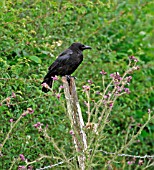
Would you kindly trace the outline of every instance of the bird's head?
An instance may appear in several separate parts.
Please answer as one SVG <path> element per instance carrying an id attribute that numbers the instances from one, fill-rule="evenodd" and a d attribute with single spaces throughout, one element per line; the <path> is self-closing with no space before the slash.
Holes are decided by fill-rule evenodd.
<path id="1" fill-rule="evenodd" d="M 78 49 L 76 50 L 81 50 L 82 51 L 87 49 L 91 49 L 91 47 L 86 45 L 84 45 L 80 43 L 76 42 L 78 43 L 73 43 L 69 48 L 73 50 Z"/>

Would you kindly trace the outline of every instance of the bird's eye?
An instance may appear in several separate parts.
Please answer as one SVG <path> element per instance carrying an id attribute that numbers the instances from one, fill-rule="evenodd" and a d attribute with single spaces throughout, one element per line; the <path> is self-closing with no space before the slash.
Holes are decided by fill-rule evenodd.
<path id="1" fill-rule="evenodd" d="M 84 49 L 84 45 L 82 45 L 79 47 L 82 51 Z"/>

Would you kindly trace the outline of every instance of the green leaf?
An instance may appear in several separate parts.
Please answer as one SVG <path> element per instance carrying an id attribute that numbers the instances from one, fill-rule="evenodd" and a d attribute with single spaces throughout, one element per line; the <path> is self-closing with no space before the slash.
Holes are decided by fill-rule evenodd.
<path id="1" fill-rule="evenodd" d="M 29 59 L 35 62 L 35 63 L 39 63 L 40 64 L 42 62 L 41 59 L 36 56 L 29 56 Z"/>

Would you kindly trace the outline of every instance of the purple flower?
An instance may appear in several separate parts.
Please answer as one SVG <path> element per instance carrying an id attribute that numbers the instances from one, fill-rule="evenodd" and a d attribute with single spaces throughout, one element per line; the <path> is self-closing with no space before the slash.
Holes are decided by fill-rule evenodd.
<path id="1" fill-rule="evenodd" d="M 143 160 L 139 160 L 138 164 L 141 165 L 143 164 Z"/>
<path id="2" fill-rule="evenodd" d="M 72 130 L 71 129 L 69 133 L 71 134 L 69 135 L 74 135 L 74 131 Z"/>
<path id="3" fill-rule="evenodd" d="M 18 170 L 25 170 L 26 167 L 24 166 L 19 165 L 18 168 Z"/>
<path id="4" fill-rule="evenodd" d="M 60 85 L 59 88 L 63 89 L 65 87 L 62 85 Z"/>
<path id="5" fill-rule="evenodd" d="M 138 59 L 136 58 L 135 57 L 134 62 L 138 62 Z"/>
<path id="6" fill-rule="evenodd" d="M 23 154 L 21 154 L 19 155 L 21 160 L 24 161 L 25 161 L 25 158 Z"/>
<path id="7" fill-rule="evenodd" d="M 110 74 L 110 78 L 111 76 L 115 82 L 116 83 L 117 83 L 122 79 L 119 73 L 120 72 L 118 72 Z"/>
<path id="8" fill-rule="evenodd" d="M 6 100 L 6 104 L 9 108 L 10 106 L 10 102 L 11 98 L 9 97 L 7 97 Z"/>
<path id="9" fill-rule="evenodd" d="M 104 99 L 108 99 L 111 95 L 111 94 L 112 93 L 108 92 L 109 93 L 103 96 Z"/>
<path id="10" fill-rule="evenodd" d="M 13 121 L 12 117 L 9 121 L 10 122 L 12 123 Z"/>
<path id="11" fill-rule="evenodd" d="M 16 96 L 14 92 L 12 92 L 12 98 L 16 98 Z"/>
<path id="12" fill-rule="evenodd" d="M 31 108 L 27 108 L 28 113 L 31 114 L 35 111 Z"/>
<path id="13" fill-rule="evenodd" d="M 24 112 L 22 115 L 23 117 L 27 115 L 27 112 Z"/>
<path id="14" fill-rule="evenodd" d="M 33 166 L 28 166 L 28 170 L 32 170 L 33 168 Z"/>
<path id="15" fill-rule="evenodd" d="M 139 123 L 138 122 L 137 127 L 141 127 L 143 125 Z"/>
<path id="16" fill-rule="evenodd" d="M 96 94 L 99 95 L 100 93 L 100 91 L 96 91 Z"/>
<path id="17" fill-rule="evenodd" d="M 133 62 L 138 62 L 138 59 L 133 56 L 129 56 L 129 59 L 135 61 Z"/>
<path id="18" fill-rule="evenodd" d="M 107 74 L 107 71 L 106 73 L 103 69 L 100 73 L 100 74 L 105 75 Z"/>
<path id="19" fill-rule="evenodd" d="M 104 95 L 103 98 L 106 99 L 110 96 L 107 95 Z"/>
<path id="20" fill-rule="evenodd" d="M 120 86 L 116 86 L 116 92 L 118 93 L 122 91 Z"/>
<path id="21" fill-rule="evenodd" d="M 141 68 L 138 66 L 136 66 L 136 70 L 139 70 Z"/>
<path id="22" fill-rule="evenodd" d="M 36 128 L 39 126 L 36 124 L 32 125 Z"/>
<path id="23" fill-rule="evenodd" d="M 114 83 L 117 87 L 120 83 L 116 78 L 114 81 Z"/>
<path id="24" fill-rule="evenodd" d="M 134 60 L 136 58 L 133 56 L 129 56 L 129 59 Z"/>
<path id="25" fill-rule="evenodd" d="M 59 100 L 61 96 L 62 95 L 58 93 L 56 96 L 58 100 Z"/>
<path id="26" fill-rule="evenodd" d="M 46 83 L 44 83 L 40 85 L 42 85 L 42 86 L 48 89 L 50 88 L 48 84 Z"/>
<path id="27" fill-rule="evenodd" d="M 54 81 L 58 80 L 58 77 L 56 75 L 51 77 Z"/>
<path id="28" fill-rule="evenodd" d="M 85 85 L 81 87 L 85 90 L 83 91 L 89 91 L 90 90 L 90 86 L 87 86 Z"/>
<path id="29" fill-rule="evenodd" d="M 109 75 L 111 76 L 110 77 L 114 78 L 114 73 L 113 73 Z"/>
<path id="30" fill-rule="evenodd" d="M 41 127 L 43 124 L 39 122 L 38 122 L 32 126 L 36 127 L 35 128 Z"/>
<path id="31" fill-rule="evenodd" d="M 124 91 L 128 94 L 130 94 L 130 92 L 129 88 L 124 88 Z"/>
<path id="32" fill-rule="evenodd" d="M 132 161 L 128 161 L 127 164 L 130 165 L 134 163 Z"/>
<path id="33" fill-rule="evenodd" d="M 127 78 L 126 76 L 126 81 L 129 82 L 131 81 L 132 77 L 133 76 L 128 76 Z"/>
<path id="34" fill-rule="evenodd" d="M 132 71 L 137 70 L 141 69 L 140 68 L 139 66 L 136 66 L 132 67 L 132 68 L 129 73 L 132 73 Z"/>
<path id="35" fill-rule="evenodd" d="M 107 102 L 106 100 L 102 100 L 102 102 L 105 106 Z"/>
<path id="36" fill-rule="evenodd" d="M 113 102 L 111 102 L 110 104 L 109 102 L 109 107 L 112 108 L 113 106 Z"/>
<path id="37" fill-rule="evenodd" d="M 93 84 L 92 80 L 90 80 L 86 81 L 90 84 Z"/>
<path id="38" fill-rule="evenodd" d="M 12 98 L 8 97 L 6 99 L 7 102 L 10 102 L 10 99 Z"/>
<path id="39" fill-rule="evenodd" d="M 151 110 L 149 108 L 148 111 L 149 115 L 151 112 Z"/>

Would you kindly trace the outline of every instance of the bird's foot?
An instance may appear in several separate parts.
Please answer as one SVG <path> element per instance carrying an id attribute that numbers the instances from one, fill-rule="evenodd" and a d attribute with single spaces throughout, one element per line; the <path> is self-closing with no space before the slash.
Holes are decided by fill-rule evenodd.
<path id="1" fill-rule="evenodd" d="M 70 77 L 71 79 L 70 75 L 65 75 L 66 78 L 69 83 L 70 81 Z"/>
<path id="2" fill-rule="evenodd" d="M 65 75 L 66 78 L 69 85 L 70 87 L 70 82 L 71 78 L 77 79 L 76 78 L 76 77 L 69 75 Z"/>
<path id="3" fill-rule="evenodd" d="M 70 81 L 71 77 L 75 79 L 78 79 L 74 76 L 68 75 L 65 75 L 67 79 L 67 81 Z"/>

